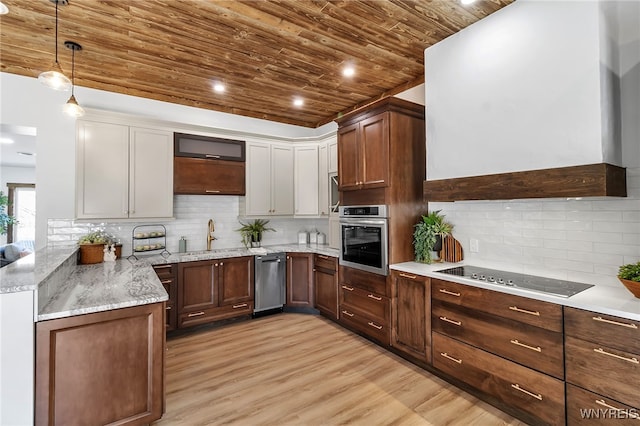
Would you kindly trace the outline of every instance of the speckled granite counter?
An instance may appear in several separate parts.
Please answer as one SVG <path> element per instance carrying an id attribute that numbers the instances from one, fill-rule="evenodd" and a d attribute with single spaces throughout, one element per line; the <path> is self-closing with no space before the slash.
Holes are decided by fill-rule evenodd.
<path id="1" fill-rule="evenodd" d="M 414 274 L 456 282 L 468 285 L 549 302 L 580 309 L 588 310 L 638 321 L 640 321 L 640 299 L 636 298 L 620 284 L 620 287 L 606 286 L 594 286 L 573 296 L 566 298 L 535 292 L 529 290 L 478 281 L 473 279 L 435 272 L 449 267 L 465 265 L 463 263 L 442 263 L 429 265 L 413 262 L 406 262 L 390 265 L 390 269 Z"/>
<path id="2" fill-rule="evenodd" d="M 307 245 L 288 244 L 264 247 L 261 251 L 241 248 L 171 254 L 165 257 L 159 255 L 139 256 L 137 260 L 120 259 L 115 262 L 107 262 L 94 265 L 75 265 L 75 249 L 64 258 L 73 266 L 52 269 L 47 276 L 38 280 L 37 288 L 38 304 L 37 320 L 41 321 L 140 305 L 160 302 L 168 300 L 168 296 L 153 269 L 153 265 L 254 255 L 281 252 L 305 252 L 323 254 L 337 257 L 340 252 L 325 245 Z"/>
<path id="3" fill-rule="evenodd" d="M 35 291 L 41 282 L 64 267 L 66 263 L 70 258 L 75 256 L 77 248 L 67 248 L 61 249 L 43 248 L 0 269 L 0 294 L 5 293 L 11 293 L 27 291 Z"/>

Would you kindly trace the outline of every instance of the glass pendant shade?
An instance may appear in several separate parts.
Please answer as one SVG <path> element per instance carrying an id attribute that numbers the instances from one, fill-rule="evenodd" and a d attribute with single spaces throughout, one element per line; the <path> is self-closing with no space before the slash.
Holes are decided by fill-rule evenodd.
<path id="1" fill-rule="evenodd" d="M 85 111 L 77 102 L 74 95 L 71 96 L 63 108 L 65 113 L 70 116 L 75 117 L 80 117 L 84 115 Z"/>
<path id="2" fill-rule="evenodd" d="M 38 80 L 46 86 L 55 90 L 64 91 L 68 91 L 72 88 L 72 83 L 70 79 L 64 75 L 60 65 L 58 62 L 54 62 L 50 70 L 42 73 L 38 76 Z"/>

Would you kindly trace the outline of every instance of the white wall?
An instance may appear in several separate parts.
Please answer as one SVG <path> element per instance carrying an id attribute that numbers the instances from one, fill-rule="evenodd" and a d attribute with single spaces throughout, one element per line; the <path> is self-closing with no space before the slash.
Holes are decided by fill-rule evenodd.
<path id="1" fill-rule="evenodd" d="M 0 103 L 1 121 L 6 124 L 31 126 L 37 128 L 37 167 L 36 171 L 37 205 L 36 242 L 38 249 L 46 244 L 48 219 L 74 218 L 75 188 L 75 121 L 62 113 L 62 107 L 70 94 L 46 88 L 33 78 L 4 73 L 0 73 L 0 89 L 2 96 Z M 336 123 L 330 123 L 317 129 L 312 129 L 195 108 L 80 87 L 76 87 L 76 97 L 82 106 L 96 109 L 121 112 L 144 117 L 222 129 L 235 130 L 289 139 L 316 137 L 337 129 Z"/>
<path id="2" fill-rule="evenodd" d="M 553 1 L 519 0 L 425 50 L 426 121 L 429 156 L 427 160 L 428 180 L 595 163 L 619 159 L 616 149 L 607 145 L 614 143 L 611 126 L 602 127 L 603 119 L 610 111 L 608 98 L 601 102 L 601 57 L 611 59 L 606 42 L 601 42 L 601 11 L 596 1 Z"/>
<path id="3" fill-rule="evenodd" d="M 620 265 L 640 261 L 640 123 L 640 9 L 640 3 L 620 2 L 616 4 L 609 2 L 608 7 L 619 7 L 618 12 L 625 18 L 609 22 L 609 38 L 607 42 L 615 48 L 606 67 L 612 71 L 611 78 L 619 81 L 621 92 L 617 111 L 622 141 L 622 165 L 627 167 L 627 198 L 595 198 L 575 200 L 551 199 L 507 201 L 470 201 L 450 203 L 429 203 L 429 210 L 441 210 L 454 225 L 454 236 L 463 244 L 465 262 L 494 268 L 579 281 L 598 285 L 621 286 L 616 277 Z M 471 238 L 479 241 L 479 250 L 476 254 L 469 251 Z M 514 106 L 528 105 L 529 99 L 514 99 Z M 440 158 L 432 156 L 431 160 L 438 162 Z M 428 105 L 427 111 L 438 106 Z M 573 132 L 569 126 L 566 132 Z M 428 155 L 434 155 L 432 148 Z M 428 91 L 431 84 L 427 81 Z"/>
<path id="4" fill-rule="evenodd" d="M 424 83 L 407 90 L 395 95 L 394 97 L 400 98 L 408 101 L 416 103 L 421 105 L 425 105 L 425 85 Z"/>
<path id="5" fill-rule="evenodd" d="M 22 183 L 35 184 L 36 180 L 36 171 L 35 167 L 24 167 L 2 166 L 0 173 L 0 188 L 6 195 L 8 191 L 7 183 Z"/>

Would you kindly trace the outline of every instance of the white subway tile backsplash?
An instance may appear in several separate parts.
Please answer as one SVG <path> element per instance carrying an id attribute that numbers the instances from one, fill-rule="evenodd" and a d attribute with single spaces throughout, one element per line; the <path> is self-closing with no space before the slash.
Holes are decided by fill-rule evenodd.
<path id="1" fill-rule="evenodd" d="M 640 261 L 640 168 L 627 168 L 627 185 L 628 197 L 603 197 L 579 199 L 512 200 L 508 201 L 469 201 L 450 203 L 429 203 L 430 210 L 440 209 L 455 226 L 453 234 L 462 243 L 466 262 L 487 267 L 584 282 L 596 285 L 620 286 L 616 276 L 620 265 Z M 472 238 L 480 241 L 480 252 L 469 253 L 469 242 Z"/>

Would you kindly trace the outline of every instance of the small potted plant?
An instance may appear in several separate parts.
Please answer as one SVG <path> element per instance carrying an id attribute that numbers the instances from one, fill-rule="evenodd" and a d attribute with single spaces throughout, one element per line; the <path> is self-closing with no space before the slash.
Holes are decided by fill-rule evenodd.
<path id="1" fill-rule="evenodd" d="M 104 253 L 104 245 L 113 243 L 113 237 L 101 230 L 90 232 L 90 233 L 80 238 L 78 242 L 80 249 L 80 264 L 91 264 L 100 263 L 103 261 Z"/>
<path id="2" fill-rule="evenodd" d="M 17 223 L 16 218 L 7 214 L 7 208 L 9 204 L 8 201 L 8 196 L 4 195 L 5 194 L 0 190 L 0 235 L 5 235 L 7 232 L 8 226 Z"/>
<path id="3" fill-rule="evenodd" d="M 618 278 L 622 283 L 636 298 L 640 298 L 640 261 L 636 263 L 628 264 L 624 265 L 619 268 Z"/>
<path id="4" fill-rule="evenodd" d="M 421 216 L 421 219 L 415 226 L 413 242 L 416 262 L 432 264 L 432 252 L 442 250 L 442 240 L 445 236 L 450 235 L 453 229 L 453 225 L 443 219 L 445 216 L 440 214 L 440 209 Z"/>
<path id="5" fill-rule="evenodd" d="M 275 231 L 275 229 L 270 227 L 265 226 L 269 223 L 269 220 L 261 219 L 256 219 L 251 222 L 245 222 L 239 221 L 242 227 L 236 230 L 241 233 L 242 242 L 246 248 L 251 247 L 261 247 L 262 234 L 267 231 Z"/>

